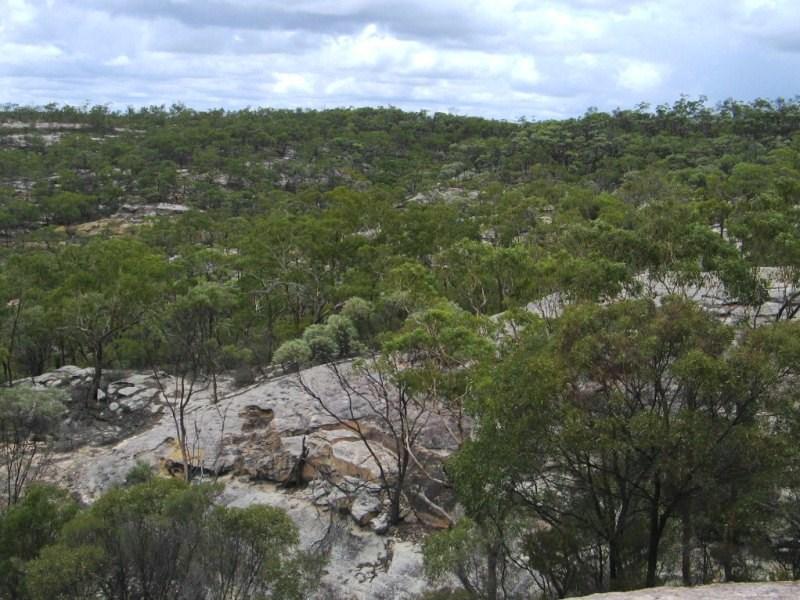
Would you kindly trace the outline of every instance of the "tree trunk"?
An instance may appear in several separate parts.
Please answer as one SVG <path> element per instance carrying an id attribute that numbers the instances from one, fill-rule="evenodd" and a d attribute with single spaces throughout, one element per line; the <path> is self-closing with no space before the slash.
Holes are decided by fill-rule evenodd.
<path id="1" fill-rule="evenodd" d="M 88 398 L 89 402 L 97 402 L 98 397 L 98 393 L 100 386 L 102 374 L 103 354 L 103 347 L 101 343 L 95 348 L 94 357 L 94 371 L 93 373 L 91 387 Z"/>
<path id="2" fill-rule="evenodd" d="M 621 588 L 620 583 L 621 576 L 620 571 L 620 550 L 618 540 L 614 539 L 609 542 L 609 591 L 615 591 Z"/>
<path id="3" fill-rule="evenodd" d="M 487 558 L 486 600 L 497 600 L 498 594 L 497 563 L 498 553 L 497 544 L 492 543 L 488 549 Z"/>
<path id="4" fill-rule="evenodd" d="M 390 525 L 395 525 L 399 523 L 401 519 L 400 518 L 401 506 L 400 508 L 401 501 L 402 485 L 398 482 L 391 491 L 389 521 Z"/>
<path id="5" fill-rule="evenodd" d="M 13 380 L 13 357 L 17 335 L 16 335 L 18 324 L 23 302 L 20 298 L 17 303 L 11 330 L 9 337 L 9 342 L 7 350 L 7 358 L 4 365 L 5 373 L 9 387 L 12 386 Z"/>
<path id="6" fill-rule="evenodd" d="M 726 583 L 734 581 L 733 580 L 732 556 L 726 554 L 723 560 L 723 564 L 724 580 Z"/>
<path id="7" fill-rule="evenodd" d="M 683 506 L 682 517 L 682 532 L 681 549 L 682 553 L 681 560 L 682 580 L 684 586 L 692 586 L 691 557 L 692 526 L 691 513 L 691 499 L 687 499 Z"/>
<path id="8" fill-rule="evenodd" d="M 661 486 L 660 475 L 657 474 L 654 479 L 654 496 L 651 502 L 649 521 L 649 533 L 646 582 L 646 587 L 654 587 L 656 584 L 656 576 L 661 529 L 659 515 Z"/>
<path id="9" fill-rule="evenodd" d="M 498 307 L 500 311 L 505 310 L 505 297 L 503 285 L 501 278 L 497 275 L 496 281 L 498 296 L 498 303 L 499 301 Z"/>
<path id="10" fill-rule="evenodd" d="M 214 404 L 217 404 L 219 401 L 218 388 L 218 384 L 216 371 L 213 367 L 211 370 L 212 386 L 212 399 Z"/>
<path id="11" fill-rule="evenodd" d="M 734 555 L 736 549 L 737 535 L 736 529 L 737 525 L 734 509 L 732 508 L 732 512 L 727 518 L 724 531 L 724 557 L 723 561 L 724 581 L 729 582 L 734 581 L 733 563 Z M 735 483 L 731 485 L 729 500 L 731 507 L 735 507 L 738 499 L 738 488 Z"/>
<path id="12" fill-rule="evenodd" d="M 185 424 L 185 409 L 184 400 L 182 397 L 179 406 L 178 428 L 179 442 L 183 460 L 183 469 L 184 481 L 189 482 L 191 478 L 190 461 L 191 461 L 190 450 L 188 446 L 187 431 Z"/>

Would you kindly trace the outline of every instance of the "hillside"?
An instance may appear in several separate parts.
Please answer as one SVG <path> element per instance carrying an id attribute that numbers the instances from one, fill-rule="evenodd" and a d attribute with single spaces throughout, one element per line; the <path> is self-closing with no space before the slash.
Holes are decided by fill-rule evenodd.
<path id="1" fill-rule="evenodd" d="M 671 105 L 599 112 L 564 121 L 508 122 L 392 109 L 194 111 L 181 105 L 114 112 L 104 107 L 4 107 L 0 114 L 0 359 L 0 445 L 3 449 L 0 549 L 0 597 L 48 598 L 144 595 L 186 599 L 251 588 L 273 598 L 557 598 L 644 588 L 668 595 L 660 586 L 800 578 L 798 411 L 800 276 L 800 103 L 796 100 L 725 102 L 715 107 L 684 97 Z M 241 565 L 209 562 L 216 546 L 258 557 L 251 577 Z M 30 546 L 17 545 L 33 521 L 42 524 Z M 154 547 L 174 548 L 175 561 L 158 559 Z"/>

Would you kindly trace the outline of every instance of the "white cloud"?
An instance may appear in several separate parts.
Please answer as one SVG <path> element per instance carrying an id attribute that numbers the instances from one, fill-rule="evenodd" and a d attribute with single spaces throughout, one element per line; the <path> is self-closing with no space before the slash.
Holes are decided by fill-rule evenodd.
<path id="1" fill-rule="evenodd" d="M 270 91 L 279 94 L 284 95 L 296 93 L 302 95 L 308 95 L 312 93 L 314 89 L 314 85 L 309 76 L 297 73 L 286 73 L 276 72 L 272 74 L 276 82 L 270 86 Z"/>
<path id="2" fill-rule="evenodd" d="M 62 56 L 63 52 L 57 47 L 51 44 L 30 44 L 10 42 L 0 43 L 0 64 L 13 65 L 25 65 L 39 61 L 47 61 Z"/>
<path id="3" fill-rule="evenodd" d="M 33 5 L 25 0 L 4 0 L 0 2 L 0 11 L 3 14 L 3 18 L 0 22 L 0 31 L 11 25 L 21 25 L 32 22 L 35 19 L 37 11 Z"/>
<path id="4" fill-rule="evenodd" d="M 131 64 L 130 58 L 125 54 L 121 54 L 112 59 L 105 61 L 103 64 L 107 66 L 116 67 L 122 67 L 127 66 Z"/>
<path id="5" fill-rule="evenodd" d="M 662 83 L 663 79 L 662 69 L 651 63 L 639 61 L 625 61 L 628 63 L 619 71 L 618 81 L 619 85 L 633 92 L 645 92 L 657 87 Z"/>
<path id="6" fill-rule="evenodd" d="M 31 103 L 49 102 L 139 104 L 183 102 L 195 107 L 260 105 L 301 106 L 393 105 L 411 109 L 447 110 L 510 118 L 522 116 L 540 118 L 581 114 L 590 105 L 605 110 L 646 101 L 654 105 L 675 100 L 680 93 L 707 94 L 711 99 L 792 96 L 800 89 L 800 3 L 795 0 L 705 0 L 696 4 L 673 0 L 337 0 L 155 0 L 0 0 L 0 102 Z"/>

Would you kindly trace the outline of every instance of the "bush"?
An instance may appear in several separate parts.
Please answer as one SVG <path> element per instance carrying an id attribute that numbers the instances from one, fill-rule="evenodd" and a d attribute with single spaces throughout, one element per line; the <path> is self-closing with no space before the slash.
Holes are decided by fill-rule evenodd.
<path id="1" fill-rule="evenodd" d="M 343 304 L 341 311 L 341 315 L 351 320 L 354 324 L 359 325 L 363 323 L 368 323 L 372 316 L 374 311 L 374 307 L 372 303 L 359 297 L 352 297 Z"/>
<path id="2" fill-rule="evenodd" d="M 294 371 L 311 362 L 312 356 L 312 351 L 308 343 L 301 339 L 294 339 L 283 343 L 275 352 L 273 358 L 273 362 L 279 364 L 288 372 Z"/>
<path id="3" fill-rule="evenodd" d="M 154 475 L 155 475 L 152 466 L 145 462 L 140 460 L 127 472 L 125 480 L 125 487 L 147 482 L 153 479 Z"/>
<path id="4" fill-rule="evenodd" d="M 298 551 L 298 532 L 289 517 L 281 509 L 256 505 L 243 509 L 214 506 L 213 501 L 220 488 L 208 484 L 192 485 L 179 480 L 154 478 L 144 483 L 112 490 L 65 525 L 57 543 L 42 551 L 26 568 L 33 597 L 44 600 L 75 598 L 168 598 L 179 600 L 210 597 L 243 600 L 249 598 L 299 600 L 308 597 L 317 579 L 322 561 Z"/>
<path id="5" fill-rule="evenodd" d="M 350 318 L 340 315 L 331 315 L 326 322 L 326 327 L 328 332 L 333 338 L 337 345 L 337 356 L 342 357 L 349 356 L 359 351 L 361 345 L 358 341 L 358 331 Z"/>
<path id="6" fill-rule="evenodd" d="M 252 384 L 256 381 L 255 376 L 251 368 L 246 365 L 242 365 L 234 370 L 233 377 L 234 385 L 238 388 L 244 387 Z"/>
<path id="7" fill-rule="evenodd" d="M 302 339 L 307 344 L 311 351 L 313 361 L 317 363 L 327 362 L 336 358 L 339 354 L 339 346 L 333 332 L 325 325 L 315 324 L 308 327 L 303 333 Z"/>
<path id="8" fill-rule="evenodd" d="M 41 460 L 33 460 L 35 456 L 41 457 L 43 444 L 58 430 L 61 418 L 66 410 L 62 401 L 66 399 L 64 392 L 59 390 L 40 390 L 25 386 L 0 389 L 0 446 L 4 452 L 4 458 L 0 467 L 0 478 L 9 484 L 5 486 L 6 494 L 5 505 L 12 505 L 20 500 L 28 483 L 36 478 L 45 462 Z"/>
<path id="9" fill-rule="evenodd" d="M 25 598 L 26 580 L 24 567 L 26 562 L 36 558 L 45 545 L 54 543 L 62 526 L 76 515 L 78 507 L 66 491 L 52 486 L 37 484 L 31 486 L 22 500 L 7 511 L 0 519 L 0 598 Z"/>

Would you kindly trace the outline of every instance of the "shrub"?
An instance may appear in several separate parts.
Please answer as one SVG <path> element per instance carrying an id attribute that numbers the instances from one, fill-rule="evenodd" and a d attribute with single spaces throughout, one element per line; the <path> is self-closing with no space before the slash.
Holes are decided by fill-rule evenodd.
<path id="1" fill-rule="evenodd" d="M 294 371 L 311 362 L 312 356 L 312 351 L 308 343 L 301 339 L 294 339 L 283 343 L 275 352 L 273 358 L 273 362 L 279 364 L 288 372 Z"/>
<path id="2" fill-rule="evenodd" d="M 328 332 L 334 339 L 338 347 L 337 354 L 340 357 L 345 357 L 357 352 L 360 348 L 360 344 L 358 341 L 358 331 L 350 318 L 340 315 L 332 315 L 327 319 L 326 324 Z"/>
<path id="3" fill-rule="evenodd" d="M 334 334 L 326 325 L 315 324 L 308 327 L 303 333 L 302 339 L 310 348 L 313 361 L 318 363 L 327 362 L 335 358 L 339 355 L 339 347 Z"/>

